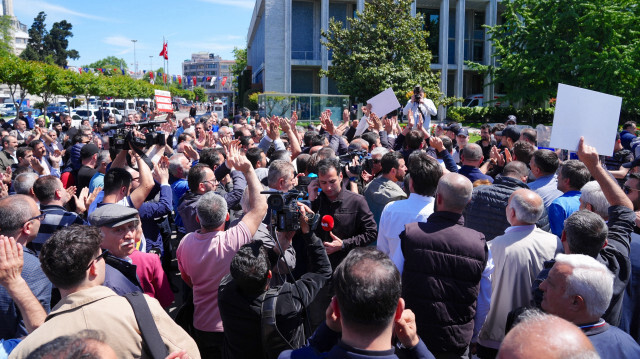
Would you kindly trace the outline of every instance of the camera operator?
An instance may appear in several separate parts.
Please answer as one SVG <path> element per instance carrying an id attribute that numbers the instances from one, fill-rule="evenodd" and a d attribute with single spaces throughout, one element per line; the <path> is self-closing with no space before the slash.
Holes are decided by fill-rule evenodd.
<path id="1" fill-rule="evenodd" d="M 312 231 L 308 222 L 308 214 L 312 214 L 311 210 L 299 202 L 300 212 L 300 230 L 306 246 L 310 270 L 294 283 L 285 283 L 280 286 L 270 288 L 270 283 L 272 263 L 276 263 L 281 250 L 285 251 L 292 245 L 292 239 L 296 232 L 277 232 L 278 245 L 268 251 L 261 241 L 254 241 L 241 247 L 232 260 L 229 273 L 220 284 L 218 305 L 224 325 L 225 341 L 224 353 L 227 358 L 258 358 L 263 357 L 276 358 L 282 350 L 300 348 L 305 344 L 304 321 L 305 308 L 313 301 L 316 295 L 330 277 L 332 272 L 328 257 L 321 241 Z"/>
<path id="2" fill-rule="evenodd" d="M 414 93 L 411 98 L 411 99 L 406 105 L 403 110 L 404 117 L 408 115 L 410 110 L 412 111 L 414 118 L 414 123 L 419 123 L 419 116 L 421 113 L 423 120 L 423 127 L 428 130 L 430 128 L 430 124 L 431 116 L 435 116 L 437 113 L 437 109 L 433 101 L 424 97 L 425 93 L 421 86 L 417 85 L 414 89 Z"/>

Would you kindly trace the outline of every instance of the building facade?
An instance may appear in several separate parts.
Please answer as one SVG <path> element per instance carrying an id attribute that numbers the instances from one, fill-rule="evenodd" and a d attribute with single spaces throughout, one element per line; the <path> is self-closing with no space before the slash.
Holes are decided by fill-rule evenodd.
<path id="1" fill-rule="evenodd" d="M 346 19 L 354 17 L 364 9 L 365 0 L 256 0 L 248 35 L 247 54 L 248 65 L 252 70 L 252 84 L 265 92 L 339 94 L 334 80 L 318 77 L 319 70 L 331 67 L 331 53 L 320 43 L 321 31 L 328 28 L 330 17 L 346 24 Z M 431 69 L 442 73 L 440 87 L 442 92 L 448 96 L 465 97 L 471 94 L 484 93 L 486 98 L 492 98 L 494 90 L 491 86 L 483 86 L 489 81 L 463 63 L 468 60 L 488 65 L 493 60 L 491 42 L 483 25 L 494 26 L 499 20 L 500 0 L 414 0 L 412 11 L 414 16 L 419 13 L 424 15 L 426 27 L 430 34 L 428 43 L 433 55 Z"/>
<path id="2" fill-rule="evenodd" d="M 13 10 L 13 0 L 2 0 L 2 15 L 11 17 L 12 44 L 13 50 L 16 55 L 20 55 L 26 48 L 27 44 L 29 38 L 26 25 L 21 23 L 14 15 Z"/>
<path id="3" fill-rule="evenodd" d="M 224 60 L 219 56 L 212 53 L 202 52 L 192 54 L 192 59 L 183 61 L 182 68 L 183 83 L 186 83 L 184 79 L 188 77 L 196 77 L 196 86 L 204 88 L 207 96 L 214 98 L 230 97 L 233 95 L 232 74 L 232 67 L 236 62 L 233 60 Z M 193 87 L 193 84 L 189 84 L 189 87 Z"/>

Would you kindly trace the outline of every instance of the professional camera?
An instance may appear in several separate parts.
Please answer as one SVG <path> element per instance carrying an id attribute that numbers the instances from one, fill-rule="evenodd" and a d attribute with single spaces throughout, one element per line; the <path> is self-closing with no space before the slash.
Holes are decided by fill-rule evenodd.
<path id="1" fill-rule="evenodd" d="M 301 199 L 307 195 L 306 191 L 290 190 L 289 192 L 269 191 L 264 191 L 260 193 L 269 195 L 267 202 L 271 217 L 271 223 L 276 230 L 281 232 L 292 231 L 296 231 L 300 229 L 300 208 L 297 203 L 300 202 L 310 207 L 311 203 L 307 200 Z M 319 218 L 319 214 L 307 214 L 308 222 L 313 231 L 317 224 Z"/>
<path id="2" fill-rule="evenodd" d="M 347 169 L 351 173 L 359 176 L 362 172 L 364 162 L 371 158 L 366 150 L 360 150 L 358 151 L 352 151 L 346 154 L 339 156 L 340 164 L 341 162 L 343 169 Z M 359 165 L 352 165 L 352 160 L 357 157 L 359 161 Z"/>
<path id="3" fill-rule="evenodd" d="M 416 103 L 420 102 L 422 98 L 421 94 L 422 90 L 421 86 L 417 85 L 419 86 L 415 86 L 413 91 L 414 95 L 414 100 Z"/>
<path id="4" fill-rule="evenodd" d="M 295 189 L 301 193 L 302 193 L 302 199 L 304 200 L 308 199 L 308 194 L 307 190 L 308 186 L 313 180 L 314 178 L 306 176 L 301 176 L 297 178 L 298 183 L 295 187 Z"/>
<path id="5" fill-rule="evenodd" d="M 154 121 L 148 121 L 133 123 L 107 124 L 102 127 L 104 131 L 116 130 L 115 134 L 109 137 L 109 145 L 117 150 L 130 150 L 130 144 L 137 148 L 151 147 L 153 145 L 166 145 L 166 140 L 164 132 L 160 131 L 152 131 L 146 134 L 144 139 L 139 138 L 133 134 L 133 129 L 137 128 L 154 127 L 168 121 L 165 120 L 158 120 Z"/>

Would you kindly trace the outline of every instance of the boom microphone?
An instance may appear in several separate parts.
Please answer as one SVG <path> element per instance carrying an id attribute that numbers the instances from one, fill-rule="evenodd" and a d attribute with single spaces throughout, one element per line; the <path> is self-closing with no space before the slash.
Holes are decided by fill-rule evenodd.
<path id="1" fill-rule="evenodd" d="M 326 215 L 322 217 L 321 224 L 323 230 L 329 232 L 327 231 L 331 231 L 334 227 L 334 218 L 330 215 Z"/>

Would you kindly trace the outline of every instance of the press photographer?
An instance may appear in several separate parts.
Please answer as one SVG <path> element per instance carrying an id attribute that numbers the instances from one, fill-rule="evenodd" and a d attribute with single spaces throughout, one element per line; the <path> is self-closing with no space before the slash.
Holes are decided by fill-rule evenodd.
<path id="1" fill-rule="evenodd" d="M 305 343 L 305 310 L 330 277 L 332 272 L 328 257 L 321 241 L 313 232 L 311 223 L 315 217 L 310 208 L 302 204 L 296 204 L 299 208 L 298 224 L 306 247 L 310 270 L 294 283 L 286 282 L 281 286 L 270 287 L 269 283 L 272 276 L 271 264 L 279 260 L 280 254 L 291 246 L 296 231 L 277 232 L 277 244 L 271 250 L 267 250 L 261 241 L 253 241 L 241 247 L 232 260 L 229 273 L 220 284 L 218 294 L 218 305 L 224 326 L 225 344 L 224 350 L 226 358 L 276 358 L 283 350 L 303 347 Z"/>
<path id="2" fill-rule="evenodd" d="M 404 116 L 408 116 L 410 109 L 414 116 L 414 123 L 418 123 L 419 119 L 419 115 L 422 115 L 423 121 L 423 127 L 429 130 L 431 117 L 437 115 L 437 109 L 433 101 L 424 97 L 425 93 L 421 86 L 417 85 L 414 89 L 413 94 L 411 98 L 404 107 L 403 112 Z"/>

